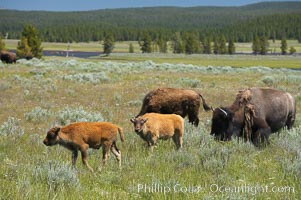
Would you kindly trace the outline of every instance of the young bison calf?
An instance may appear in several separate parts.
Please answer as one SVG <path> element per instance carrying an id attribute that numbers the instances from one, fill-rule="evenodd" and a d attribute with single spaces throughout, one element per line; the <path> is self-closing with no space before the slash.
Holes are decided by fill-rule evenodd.
<path id="1" fill-rule="evenodd" d="M 121 165 L 121 153 L 118 149 L 116 145 L 117 133 L 119 133 L 121 141 L 124 142 L 124 137 L 123 132 L 121 128 L 111 123 L 105 122 L 80 122 L 76 123 L 73 123 L 63 127 L 54 127 L 49 130 L 46 137 L 43 142 L 46 146 L 52 146 L 58 144 L 72 151 L 72 163 L 74 167 L 78 156 L 78 149 L 81 153 L 82 159 L 83 164 L 87 166 L 89 170 L 94 171 L 89 165 L 87 161 L 87 152 L 88 148 L 98 149 L 102 146 L 103 154 L 103 164 L 105 164 L 108 158 L 109 154 L 109 149 L 114 154 L 118 162 L 119 166 Z"/>
<path id="2" fill-rule="evenodd" d="M 178 149 L 182 147 L 182 141 L 184 130 L 184 121 L 182 117 L 178 115 L 174 114 L 164 114 L 152 113 L 148 113 L 138 117 L 130 120 L 134 125 L 135 132 L 144 140 L 145 140 L 152 151 L 154 146 L 157 142 L 158 139 L 167 139 L 172 138 Z"/>

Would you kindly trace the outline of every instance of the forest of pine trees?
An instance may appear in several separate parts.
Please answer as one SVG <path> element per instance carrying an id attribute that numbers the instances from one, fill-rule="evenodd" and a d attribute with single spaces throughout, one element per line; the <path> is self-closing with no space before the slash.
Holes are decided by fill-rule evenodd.
<path id="1" fill-rule="evenodd" d="M 170 7 L 139 8 L 117 9 L 111 9 L 81 12 L 57 12 L 35 11 L 34 12 L 7 10 L 1 10 L 0 15 L 0 36 L 4 37 L 8 32 L 8 39 L 21 39 L 21 32 L 25 24 L 31 24 L 39 30 L 39 35 L 42 41 L 49 42 L 77 42 L 102 41 L 108 33 L 112 33 L 115 41 L 136 41 L 141 40 L 146 31 L 151 40 L 157 42 L 161 51 L 165 52 L 164 41 L 175 41 L 175 31 L 181 36 L 182 40 L 187 40 L 187 37 L 195 37 L 188 40 L 198 40 L 202 41 L 206 39 L 214 42 L 215 38 L 223 35 L 227 41 L 232 40 L 235 42 L 252 42 L 255 36 L 264 36 L 268 39 L 276 39 L 281 40 L 283 35 L 288 39 L 297 39 L 301 42 L 301 2 L 270 2 L 268 3 L 261 3 L 238 7 L 194 7 L 190 8 Z M 192 51 L 205 51 L 209 52 L 207 42 L 203 41 L 204 49 L 195 49 Z"/>

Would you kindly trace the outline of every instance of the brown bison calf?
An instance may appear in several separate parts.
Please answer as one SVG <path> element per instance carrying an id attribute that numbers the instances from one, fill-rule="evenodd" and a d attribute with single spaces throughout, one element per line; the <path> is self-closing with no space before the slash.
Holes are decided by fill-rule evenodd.
<path id="1" fill-rule="evenodd" d="M 109 154 L 109 149 L 114 154 L 120 166 L 121 164 L 121 153 L 118 149 L 116 145 L 117 133 L 119 133 L 121 141 L 124 141 L 124 137 L 123 132 L 121 128 L 111 123 L 107 122 L 76 122 L 63 127 L 54 127 L 49 130 L 46 137 L 43 142 L 46 146 L 52 146 L 58 144 L 72 151 L 72 163 L 74 167 L 78 156 L 78 149 L 81 153 L 82 159 L 83 164 L 87 166 L 89 170 L 94 171 L 89 165 L 87 161 L 87 152 L 88 148 L 98 149 L 102 146 L 103 154 L 103 164 L 105 164 L 108 158 Z"/>
<path id="2" fill-rule="evenodd" d="M 178 149 L 182 147 L 184 128 L 184 122 L 183 118 L 179 115 L 173 114 L 164 114 L 152 113 L 148 113 L 138 117 L 130 120 L 134 125 L 135 132 L 144 140 L 145 140 L 152 151 L 154 146 L 157 142 L 158 139 L 167 139 L 172 138 Z"/>

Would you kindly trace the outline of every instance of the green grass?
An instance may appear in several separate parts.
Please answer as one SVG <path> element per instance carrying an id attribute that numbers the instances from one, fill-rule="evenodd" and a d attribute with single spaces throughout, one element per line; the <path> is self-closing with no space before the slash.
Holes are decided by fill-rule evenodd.
<path id="1" fill-rule="evenodd" d="M 96 59 L 103 60 L 111 60 L 119 62 L 134 62 L 136 61 L 141 62 L 145 60 L 152 60 L 157 63 L 170 63 L 175 64 L 179 63 L 196 65 L 203 66 L 221 66 L 242 67 L 259 66 L 263 66 L 273 68 L 301 68 L 301 56 L 266 56 L 256 55 L 258 56 L 250 55 L 206 55 L 202 54 L 188 55 L 160 54 L 112 54 L 108 57 L 96 57 Z"/>
<path id="2" fill-rule="evenodd" d="M 301 120 L 300 116 L 301 102 L 300 72 L 286 69 L 271 69 L 259 67 L 243 68 L 215 67 L 201 67 L 181 64 L 185 58 L 180 58 L 178 63 L 171 58 L 157 62 L 157 56 L 148 55 L 148 61 L 139 62 L 139 59 L 129 62 L 133 58 L 123 55 L 123 62 L 110 61 L 110 57 L 100 60 L 56 58 L 46 58 L 42 60 L 21 61 L 15 65 L 5 65 L 0 63 L 0 108 L 0 199 L 7 199 L 298 199 L 301 194 L 300 165 L 301 161 L 300 148 Z M 158 87 L 167 87 L 190 88 L 201 91 L 208 104 L 214 107 L 231 104 L 238 90 L 255 86 L 270 86 L 290 92 L 297 100 L 297 118 L 294 130 L 284 130 L 279 134 L 271 135 L 271 145 L 263 149 L 256 149 L 252 144 L 235 141 L 224 143 L 215 141 L 209 134 L 211 114 L 200 109 L 200 125 L 197 129 L 186 122 L 183 149 L 176 151 L 172 140 L 160 141 L 152 155 L 147 149 L 144 143 L 135 133 L 129 119 L 139 112 L 143 97 L 149 91 Z M 71 152 L 59 146 L 47 147 L 42 143 L 48 129 L 60 121 L 66 123 L 69 119 L 96 120 L 102 117 L 124 128 L 126 141 L 117 143 L 122 153 L 122 170 L 118 169 L 117 163 L 111 155 L 108 164 L 94 175 L 83 166 L 79 157 L 76 170 L 71 168 Z M 89 163 L 96 171 L 101 165 L 101 150 L 90 150 L 88 158 Z M 245 192 L 234 192 L 237 187 L 245 187 Z M 268 57 L 258 57 L 264 63 Z M 239 57 L 233 57 L 234 61 L 238 62 Z M 67 117 L 66 112 L 73 117 Z M 18 134 L 24 130 L 24 135 Z M 8 120 L 11 116 L 15 120 Z M 216 191 L 218 185 L 220 191 Z"/>

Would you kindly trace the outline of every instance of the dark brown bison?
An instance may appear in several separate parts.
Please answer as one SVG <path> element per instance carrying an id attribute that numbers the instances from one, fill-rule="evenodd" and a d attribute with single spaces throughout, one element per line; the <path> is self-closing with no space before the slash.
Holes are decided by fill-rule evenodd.
<path id="1" fill-rule="evenodd" d="M 2 62 L 7 63 L 16 63 L 16 54 L 12 52 L 5 51 L 1 51 L 0 54 L 1 54 L 0 57 Z"/>
<path id="2" fill-rule="evenodd" d="M 206 104 L 205 100 L 200 93 L 192 90 L 179 89 L 171 88 L 159 88 L 148 93 L 144 98 L 142 107 L 140 113 L 136 117 L 144 115 L 146 113 L 152 113 L 150 112 L 165 114 L 178 114 L 184 118 L 188 115 L 189 122 L 198 127 L 199 121 L 198 115 L 200 104 L 200 99 L 202 99 L 203 107 L 206 111 L 212 109 Z"/>
<path id="3" fill-rule="evenodd" d="M 277 131 L 286 126 L 289 130 L 293 126 L 296 114 L 296 107 L 294 98 L 289 93 L 269 88 L 251 88 L 240 91 L 237 95 L 235 100 L 231 106 L 218 108 L 214 109 L 212 119 L 211 134 L 217 139 L 224 141 L 231 140 L 232 135 L 245 138 L 245 141 L 251 140 L 253 144 L 257 146 L 265 141 L 268 143 L 269 134 Z"/>

